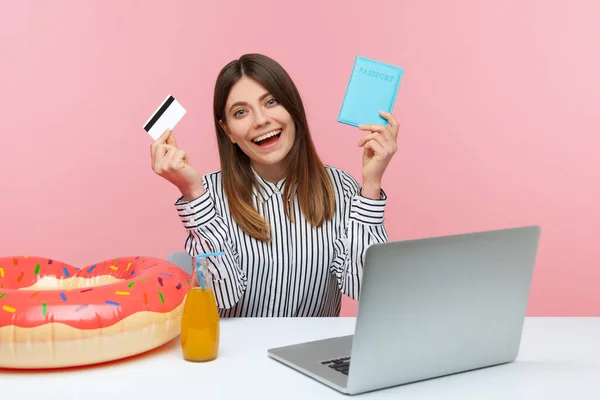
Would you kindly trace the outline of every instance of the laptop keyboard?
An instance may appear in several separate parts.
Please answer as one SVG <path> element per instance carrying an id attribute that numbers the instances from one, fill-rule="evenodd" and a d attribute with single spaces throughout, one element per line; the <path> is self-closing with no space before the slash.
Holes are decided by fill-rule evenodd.
<path id="1" fill-rule="evenodd" d="M 339 358 L 321 361 L 321 365 L 326 365 L 335 370 L 342 373 L 343 374 L 348 375 L 349 368 L 350 364 L 350 356 L 346 357 Z"/>

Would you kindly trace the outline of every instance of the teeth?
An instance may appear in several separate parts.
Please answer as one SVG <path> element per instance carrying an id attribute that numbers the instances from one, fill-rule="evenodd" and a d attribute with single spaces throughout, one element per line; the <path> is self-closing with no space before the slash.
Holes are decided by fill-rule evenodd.
<path id="1" fill-rule="evenodd" d="M 252 140 L 255 142 L 259 142 L 263 140 L 276 135 L 280 133 L 282 131 L 280 130 L 276 130 L 261 136 L 254 139 Z"/>

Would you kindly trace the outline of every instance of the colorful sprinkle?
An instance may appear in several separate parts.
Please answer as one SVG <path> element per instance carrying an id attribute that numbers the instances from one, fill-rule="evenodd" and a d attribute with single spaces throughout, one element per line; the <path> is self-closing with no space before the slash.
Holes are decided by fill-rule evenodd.
<path id="1" fill-rule="evenodd" d="M 87 288 L 85 289 L 84 289 L 80 291 L 81 293 L 91 291 L 94 289 L 92 288 Z"/>
<path id="2" fill-rule="evenodd" d="M 4 272 L 3 268 L 0 268 L 0 278 L 4 278 Z"/>
<path id="3" fill-rule="evenodd" d="M 140 258 L 140 256 L 136 256 L 135 258 L 136 260 Z"/>
<path id="4" fill-rule="evenodd" d="M 113 265 L 112 264 L 109 268 L 116 271 L 117 269 L 118 271 L 118 267 L 117 267 Z"/>
<path id="5" fill-rule="evenodd" d="M 7 294 L 6 293 L 2 293 L 1 295 L 0 293 L 0 299 L 6 296 Z"/>
<path id="6" fill-rule="evenodd" d="M 88 307 L 87 303 L 86 305 L 82 305 L 76 308 L 75 311 L 78 312 Z"/>
<path id="7" fill-rule="evenodd" d="M 42 316 L 45 316 L 47 311 L 47 308 L 46 303 L 43 303 L 42 306 Z"/>
<path id="8" fill-rule="evenodd" d="M 17 309 L 4 305 L 3 307 L 3 311 L 4 310 L 8 312 L 14 313 L 16 310 Z"/>
<path id="9" fill-rule="evenodd" d="M 60 293 L 60 296 L 64 303 L 65 302 L 67 301 L 66 295 L 64 293 Z"/>
<path id="10" fill-rule="evenodd" d="M 96 265 L 94 265 L 87 270 L 87 273 L 91 273 L 96 267 Z"/>
<path id="11" fill-rule="evenodd" d="M 70 275 L 67 269 L 68 268 L 63 268 L 64 273 L 66 277 L 69 277 Z"/>
<path id="12" fill-rule="evenodd" d="M 30 256 L 24 256 L 25 260 L 26 259 Z"/>
<path id="13" fill-rule="evenodd" d="M 39 263 L 36 265 L 35 272 L 34 270 L 35 275 L 38 275 L 40 270 L 41 265 Z"/>
<path id="14" fill-rule="evenodd" d="M 147 305 L 148 303 L 148 298 L 147 293 L 144 293 L 144 305 Z"/>
<path id="15" fill-rule="evenodd" d="M 189 287 L 191 284 L 191 283 L 189 279 L 190 278 L 186 278 L 186 281 Z"/>
<path id="16" fill-rule="evenodd" d="M 109 301 L 108 300 L 104 302 L 107 303 L 105 304 L 116 306 L 118 307 L 119 305 L 120 304 L 115 302 Z"/>
<path id="17" fill-rule="evenodd" d="M 130 288 L 134 286 L 135 282 L 130 282 L 132 283 L 129 283 L 128 287 Z"/>
<path id="18" fill-rule="evenodd" d="M 132 263 L 130 263 L 132 262 L 128 263 L 127 268 L 126 266 L 126 271 L 128 271 Z"/>
<path id="19" fill-rule="evenodd" d="M 130 295 L 130 292 L 117 291 L 116 293 L 115 291 L 115 294 L 120 295 Z"/>
<path id="20" fill-rule="evenodd" d="M 131 275 L 134 275 L 135 273 L 135 271 L 131 271 Z"/>
<path id="21" fill-rule="evenodd" d="M 31 296 L 30 294 L 30 298 L 34 298 L 39 292 L 38 291 L 34 292 Z"/>
<path id="22" fill-rule="evenodd" d="M 51 260 L 50 258 L 48 261 L 48 264 L 52 264 L 53 262 L 52 258 Z"/>
<path id="23" fill-rule="evenodd" d="M 160 285 L 160 286 L 164 286 L 163 283 L 163 281 L 161 277 L 158 277 L 158 281 Z"/>
<path id="24" fill-rule="evenodd" d="M 24 272 L 21 271 L 21 272 L 18 277 L 17 280 L 18 283 L 20 283 L 24 276 Z"/>
<path id="25" fill-rule="evenodd" d="M 159 296 L 160 296 L 161 302 L 162 303 L 164 304 L 164 300 L 165 302 L 163 294 L 160 292 L 158 292 Z"/>
<path id="26" fill-rule="evenodd" d="M 172 274 L 168 273 L 162 273 L 159 275 L 167 277 L 172 277 Z"/>
<path id="27" fill-rule="evenodd" d="M 180 290 L 182 286 L 182 283 L 181 285 L 180 281 L 176 287 L 177 290 Z"/>

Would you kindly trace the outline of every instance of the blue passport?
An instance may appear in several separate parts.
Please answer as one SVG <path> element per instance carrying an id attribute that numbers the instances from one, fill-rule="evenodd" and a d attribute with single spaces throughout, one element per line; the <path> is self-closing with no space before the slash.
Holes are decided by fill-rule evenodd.
<path id="1" fill-rule="evenodd" d="M 380 116 L 379 111 L 385 111 L 391 113 L 393 108 L 404 69 L 399 67 L 362 57 L 357 56 L 355 62 L 338 118 L 338 122 L 354 126 L 361 124 L 378 124 L 387 126 L 387 120 Z"/>

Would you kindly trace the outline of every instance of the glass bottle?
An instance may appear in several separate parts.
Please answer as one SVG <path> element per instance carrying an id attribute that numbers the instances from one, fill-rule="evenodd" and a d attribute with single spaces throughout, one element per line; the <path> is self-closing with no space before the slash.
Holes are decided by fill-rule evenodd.
<path id="1" fill-rule="evenodd" d="M 181 342 L 184 360 L 192 362 L 204 362 L 216 359 L 219 347 L 220 327 L 220 320 L 214 292 L 212 275 L 208 267 L 210 262 L 219 262 L 219 258 L 224 252 L 198 254 L 194 258 L 194 262 L 191 285 L 186 296 L 181 324 Z"/>

